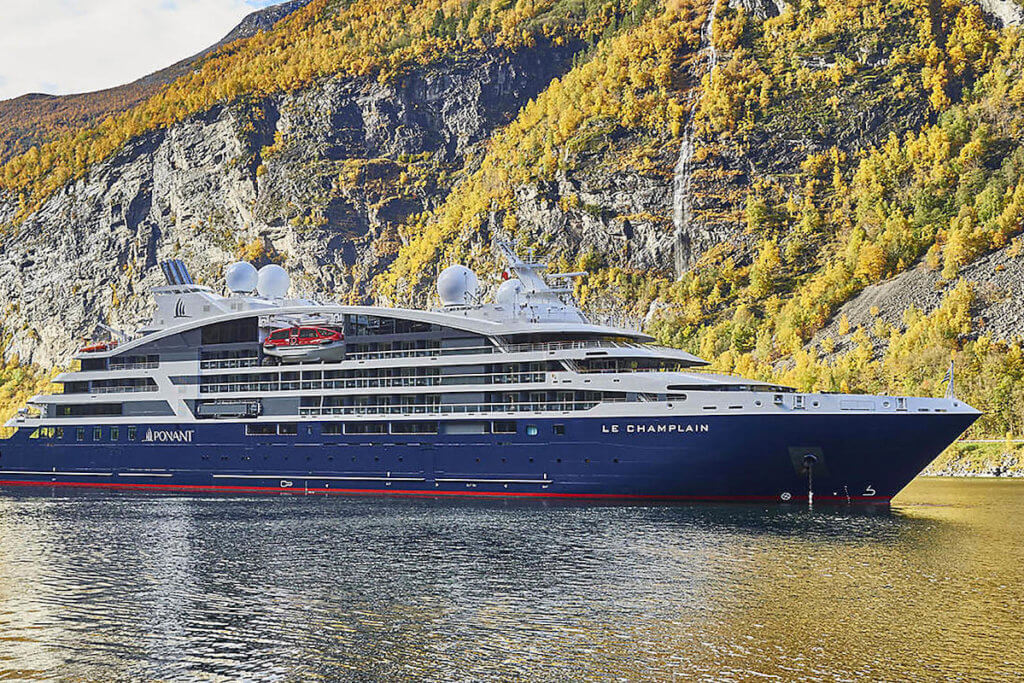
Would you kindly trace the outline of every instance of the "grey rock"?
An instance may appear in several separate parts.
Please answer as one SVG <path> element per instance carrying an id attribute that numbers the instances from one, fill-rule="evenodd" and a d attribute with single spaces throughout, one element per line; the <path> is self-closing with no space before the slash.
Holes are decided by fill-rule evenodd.
<path id="1" fill-rule="evenodd" d="M 1014 0 L 978 0 L 978 3 L 984 12 L 995 20 L 1003 27 L 1021 25 L 1024 21 L 1024 8 Z"/>
<path id="2" fill-rule="evenodd" d="M 455 59 L 415 71 L 395 83 L 383 84 L 373 79 L 334 78 L 310 89 L 264 99 L 256 104 L 217 107 L 167 129 L 141 136 L 49 199 L 23 223 L 0 232 L 0 299 L 5 307 L 1 327 L 12 339 L 5 353 L 46 366 L 63 364 L 99 322 L 132 331 L 149 317 L 149 288 L 163 283 L 157 261 L 173 257 L 185 259 L 197 281 L 219 287 L 224 266 L 234 260 L 239 243 L 259 241 L 283 255 L 297 291 L 366 299 L 369 280 L 390 262 L 380 240 L 395 240 L 396 224 L 444 199 L 448 186 L 438 183 L 420 195 L 411 191 L 395 197 L 400 156 L 428 152 L 438 172 L 459 170 L 496 128 L 512 120 L 520 106 L 566 68 L 572 52 L 546 48 L 512 55 L 496 51 L 471 59 Z M 338 181 L 352 161 L 373 163 L 395 172 L 377 193 L 370 182 L 344 188 Z M 10 221 L 18 208 L 14 196 L 0 196 L 0 221 Z M 263 157 L 278 131 L 282 140 L 275 154 Z"/>
<path id="3" fill-rule="evenodd" d="M 757 18 L 762 20 L 774 17 L 780 15 L 786 8 L 789 4 L 784 0 L 729 0 L 729 6 L 734 9 L 742 8 L 749 14 Z"/>

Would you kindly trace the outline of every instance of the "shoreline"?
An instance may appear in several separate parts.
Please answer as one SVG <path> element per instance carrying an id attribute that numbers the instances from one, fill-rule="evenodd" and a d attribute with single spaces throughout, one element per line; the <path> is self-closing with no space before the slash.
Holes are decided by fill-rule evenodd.
<path id="1" fill-rule="evenodd" d="M 1010 479 L 1024 478 L 1024 442 L 1017 440 L 993 440 L 962 441 L 954 443 L 941 454 L 920 473 L 918 477 Z"/>

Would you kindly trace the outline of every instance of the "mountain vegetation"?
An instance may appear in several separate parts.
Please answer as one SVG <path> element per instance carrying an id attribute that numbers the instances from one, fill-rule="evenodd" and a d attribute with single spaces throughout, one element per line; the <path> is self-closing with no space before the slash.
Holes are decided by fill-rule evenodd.
<path id="1" fill-rule="evenodd" d="M 964 274 L 984 256 L 996 253 L 1010 268 L 1021 268 L 1024 210 L 1024 35 L 1016 26 L 1002 26 L 971 0 L 800 0 L 775 13 L 773 3 L 744 0 L 579 0 L 315 0 L 265 31 L 224 45 L 195 64 L 193 69 L 126 110 L 72 129 L 7 161 L 0 170 L 0 195 L 13 207 L 6 228 L 10 240 L 54 195 L 148 132 L 168 129 L 221 105 L 261 106 L 269 97 L 316 88 L 330 77 L 362 83 L 395 83 L 413 74 L 489 54 L 566 50 L 572 60 L 458 165 L 436 164 L 429 153 L 341 159 L 319 206 L 288 218 L 294 230 L 330 229 L 332 208 L 358 190 L 372 195 L 375 209 L 415 198 L 420 209 L 400 216 L 371 244 L 381 266 L 357 276 L 375 297 L 391 304 L 427 304 L 436 267 L 457 260 L 482 269 L 494 266 L 490 240 L 502 233 L 562 268 L 590 272 L 578 285 L 577 298 L 596 315 L 623 309 L 660 341 L 711 359 L 715 368 L 812 390 L 940 394 L 949 361 L 955 360 L 958 395 L 987 413 L 972 434 L 1024 434 L 1024 350 L 1020 334 L 987 330 L 982 312 L 1007 296 Z M 852 326 L 844 308 L 862 292 L 919 269 L 936 273 L 936 295 Z M 683 141 L 694 146 L 687 187 L 695 209 L 687 219 L 673 218 L 671 195 L 628 210 L 595 188 L 628 181 L 644 187 L 671 187 Z M 280 130 L 263 150 L 256 181 L 265 184 L 290 146 Z M 227 241 L 287 258 L 286 249 L 228 231 Z M 639 267 L 634 256 L 641 249 L 657 267 Z M 704 235 L 685 249 L 679 235 Z M 658 248 L 637 247 L 637 231 Z M 23 372 L 8 362 L 4 378 Z M 357 288 L 336 293 L 351 300 Z"/>

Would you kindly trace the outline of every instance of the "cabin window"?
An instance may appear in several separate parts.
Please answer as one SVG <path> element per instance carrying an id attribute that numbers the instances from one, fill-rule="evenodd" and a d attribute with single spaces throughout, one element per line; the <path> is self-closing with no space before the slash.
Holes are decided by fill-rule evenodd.
<path id="1" fill-rule="evenodd" d="M 554 424 L 553 427 L 553 433 L 556 435 L 565 435 L 565 428 L 564 424 Z"/>
<path id="2" fill-rule="evenodd" d="M 324 435 L 339 435 L 344 433 L 343 429 L 344 425 L 341 423 L 327 423 L 322 425 L 321 432 Z"/>
<path id="3" fill-rule="evenodd" d="M 297 423 L 282 423 L 278 425 L 278 434 L 283 435 L 297 435 Z"/>
<path id="4" fill-rule="evenodd" d="M 517 431 L 516 423 L 513 421 L 496 421 L 492 423 L 492 432 L 496 434 L 515 434 Z"/>
<path id="5" fill-rule="evenodd" d="M 137 432 L 137 428 L 133 426 L 127 427 L 127 436 L 128 440 L 132 441 L 136 441 Z"/>
<path id="6" fill-rule="evenodd" d="M 122 404 L 117 404 L 71 404 L 59 405 L 57 408 L 57 417 L 63 417 L 89 416 L 108 415 L 122 415 Z"/>
<path id="7" fill-rule="evenodd" d="M 536 425 L 527 425 L 526 430 L 526 434 L 530 436 L 536 436 L 538 433 L 538 429 Z"/>
<path id="8" fill-rule="evenodd" d="M 81 369 L 83 372 L 94 371 L 101 371 L 107 369 L 107 359 L 103 358 L 87 358 L 81 360 Z"/>
<path id="9" fill-rule="evenodd" d="M 362 423 L 348 423 L 344 425 L 344 433 L 349 434 L 383 434 L 387 432 L 385 423 L 360 422 Z"/>
<path id="10" fill-rule="evenodd" d="M 246 318 L 239 320 L 234 320 L 208 325 L 202 328 L 202 345 L 231 343 L 252 342 L 257 341 L 257 318 Z"/>
<path id="11" fill-rule="evenodd" d="M 438 431 L 438 422 L 397 422 L 391 424 L 391 434 L 436 434 Z"/>
<path id="12" fill-rule="evenodd" d="M 94 427 L 93 432 L 93 441 L 100 441 L 102 438 L 102 427 Z"/>
<path id="13" fill-rule="evenodd" d="M 256 423 L 252 424 L 246 424 L 245 431 L 246 435 L 275 435 L 277 432 L 277 425 L 270 423 Z"/>
<path id="14" fill-rule="evenodd" d="M 76 441 L 80 442 L 84 441 L 85 437 L 85 427 L 80 427 L 76 429 Z"/>
<path id="15" fill-rule="evenodd" d="M 288 339 L 289 335 L 289 330 L 285 329 L 275 331 L 270 335 L 270 339 L 275 340 L 284 340 Z"/>
<path id="16" fill-rule="evenodd" d="M 119 441 L 119 427 L 112 427 L 110 430 L 110 441 Z"/>
<path id="17" fill-rule="evenodd" d="M 318 337 L 317 330 L 308 328 L 300 329 L 299 337 L 305 339 L 313 338 Z"/>

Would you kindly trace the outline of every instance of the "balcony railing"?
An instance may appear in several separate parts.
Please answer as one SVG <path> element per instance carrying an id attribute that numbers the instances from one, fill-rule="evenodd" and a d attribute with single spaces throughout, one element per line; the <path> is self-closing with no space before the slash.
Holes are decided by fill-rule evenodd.
<path id="1" fill-rule="evenodd" d="M 519 352 L 548 351 L 600 348 L 640 348 L 640 345 L 628 342 L 622 342 L 607 340 L 578 340 L 576 341 L 508 344 L 503 345 L 502 349 L 510 353 Z"/>
<path id="2" fill-rule="evenodd" d="M 452 404 L 405 406 L 340 406 L 300 407 L 300 416 L 343 416 L 347 415 L 368 416 L 413 415 L 433 415 L 493 413 L 544 412 L 561 412 L 590 410 L 603 401 L 567 402 L 552 401 L 546 402 L 497 403 Z"/>
<path id="3" fill-rule="evenodd" d="M 367 360 L 374 359 L 379 360 L 395 358 L 444 356 L 468 354 L 484 354 L 493 353 L 496 349 L 490 346 L 471 347 L 431 348 L 425 349 L 402 349 L 346 353 L 345 360 Z"/>
<path id="4" fill-rule="evenodd" d="M 159 362 L 146 362 L 120 363 L 116 364 L 111 362 L 108 369 L 112 371 L 117 370 L 150 369 L 153 369 L 159 367 Z"/>
<path id="5" fill-rule="evenodd" d="M 206 369 L 238 368 L 259 366 L 259 358 L 255 357 L 244 357 L 242 358 L 210 359 L 205 359 L 200 361 L 200 369 Z"/>
<path id="6" fill-rule="evenodd" d="M 304 379 L 200 384 L 200 393 L 270 392 L 279 391 L 348 389 L 423 387 L 472 385 L 519 384 L 545 382 L 546 372 L 522 372 L 520 373 L 501 373 L 368 378 L 345 378 L 314 380 Z"/>
<path id="7" fill-rule="evenodd" d="M 108 386 L 94 387 L 86 391 L 81 391 L 71 392 L 65 391 L 63 395 L 78 395 L 124 393 L 155 392 L 159 390 L 155 384 L 151 386 Z"/>

